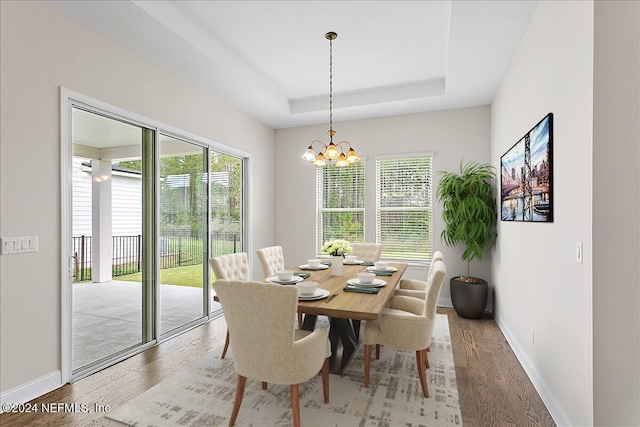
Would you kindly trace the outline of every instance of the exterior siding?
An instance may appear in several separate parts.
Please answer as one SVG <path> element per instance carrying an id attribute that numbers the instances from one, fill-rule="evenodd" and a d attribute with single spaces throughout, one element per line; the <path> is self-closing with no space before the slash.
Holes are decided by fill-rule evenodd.
<path id="1" fill-rule="evenodd" d="M 113 172 L 112 179 L 112 236 L 136 236 L 142 233 L 142 192 L 140 176 L 118 172 Z M 91 207 L 92 203 L 91 182 L 91 168 L 82 165 L 87 159 L 74 157 L 73 162 L 73 236 L 92 236 L 92 226 Z"/>

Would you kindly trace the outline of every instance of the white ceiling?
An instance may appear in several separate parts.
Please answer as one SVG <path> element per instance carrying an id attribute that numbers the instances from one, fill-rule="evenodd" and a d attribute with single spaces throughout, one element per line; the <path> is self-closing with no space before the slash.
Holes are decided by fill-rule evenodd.
<path id="1" fill-rule="evenodd" d="M 274 128 L 281 128 L 328 122 L 329 64 L 329 43 L 324 36 L 327 31 L 336 31 L 339 37 L 333 43 L 334 122 L 489 104 L 524 34 L 538 1 L 453 1 L 45 1 L 63 12 L 260 121 Z"/>

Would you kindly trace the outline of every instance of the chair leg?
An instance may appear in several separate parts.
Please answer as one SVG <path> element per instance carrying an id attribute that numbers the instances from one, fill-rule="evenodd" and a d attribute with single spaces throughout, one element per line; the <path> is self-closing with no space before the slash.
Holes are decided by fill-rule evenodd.
<path id="1" fill-rule="evenodd" d="M 232 427 L 235 423 L 243 397 L 246 381 L 246 377 L 238 375 L 237 382 L 237 386 L 235 399 L 233 408 L 231 416 L 229 423 L 229 427 Z"/>
<path id="2" fill-rule="evenodd" d="M 424 349 L 426 350 L 422 350 L 423 356 L 423 360 L 425 368 L 425 369 L 429 369 L 430 367 L 430 365 L 428 355 L 428 349 Z"/>
<path id="3" fill-rule="evenodd" d="M 364 355 L 364 384 L 365 388 L 368 388 L 369 384 L 370 363 L 371 353 L 371 345 L 369 345 L 365 344 Z"/>
<path id="4" fill-rule="evenodd" d="M 262 382 L 262 390 L 266 390 L 267 388 L 267 382 Z"/>
<path id="5" fill-rule="evenodd" d="M 380 352 L 381 346 L 380 344 L 376 344 L 376 360 L 379 360 L 380 356 Z"/>
<path id="6" fill-rule="evenodd" d="M 328 404 L 329 402 L 329 358 L 326 358 L 323 365 L 322 370 L 322 381 L 323 385 L 324 403 Z"/>
<path id="7" fill-rule="evenodd" d="M 292 413 L 293 419 L 294 427 L 300 427 L 300 419 L 299 396 L 299 388 L 298 384 L 290 384 L 291 400 Z"/>
<path id="8" fill-rule="evenodd" d="M 423 355 L 423 350 L 417 350 L 416 353 L 416 359 L 418 372 L 423 393 L 426 398 L 430 397 L 429 396 L 426 377 L 426 373 L 424 369 L 424 363 L 422 355 Z"/>
<path id="9" fill-rule="evenodd" d="M 222 354 L 221 355 L 221 359 L 224 359 L 229 345 L 229 333 L 228 328 L 226 334 L 225 342 Z"/>
<path id="10" fill-rule="evenodd" d="M 297 315 L 298 325 L 298 329 L 300 329 L 302 328 L 303 320 L 303 315 L 302 313 L 298 313 Z"/>

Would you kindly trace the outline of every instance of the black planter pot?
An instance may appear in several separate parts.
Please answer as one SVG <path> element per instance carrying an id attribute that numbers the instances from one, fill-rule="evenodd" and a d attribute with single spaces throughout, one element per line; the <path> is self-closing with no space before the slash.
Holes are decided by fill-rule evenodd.
<path id="1" fill-rule="evenodd" d="M 456 312 L 462 317 L 473 319 L 481 317 L 484 312 L 487 303 L 488 283 L 483 280 L 479 283 L 469 283 L 460 281 L 455 278 L 450 278 L 450 288 L 452 303 Z"/>

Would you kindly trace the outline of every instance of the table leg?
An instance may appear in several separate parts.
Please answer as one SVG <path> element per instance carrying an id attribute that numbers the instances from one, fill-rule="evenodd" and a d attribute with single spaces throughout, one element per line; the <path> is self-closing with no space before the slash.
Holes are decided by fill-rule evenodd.
<path id="1" fill-rule="evenodd" d="M 353 329 L 355 336 L 356 342 L 359 342 L 360 330 L 361 321 L 359 320 L 351 320 L 351 321 L 353 325 Z"/>
<path id="2" fill-rule="evenodd" d="M 332 354 L 329 361 L 330 367 L 330 372 L 334 374 L 342 374 L 351 358 L 354 354 L 359 344 L 360 327 L 361 321 L 348 319 L 334 318 L 329 318 L 330 322 L 330 327 L 329 336 Z M 313 331 L 315 327 L 317 319 L 317 315 L 313 315 L 305 314 L 301 330 Z"/>
<path id="3" fill-rule="evenodd" d="M 356 322 L 359 329 L 360 322 L 347 319 L 335 318 L 331 318 L 330 323 L 331 327 L 329 337 L 331 341 L 332 353 L 330 360 L 330 373 L 342 374 L 351 358 L 355 352 L 358 346 L 358 341 L 359 331 L 357 333 L 354 328 Z"/>
<path id="4" fill-rule="evenodd" d="M 317 315 L 304 314 L 304 318 L 303 323 L 301 328 L 302 330 L 313 331 L 315 328 L 316 323 L 317 319 Z"/>

